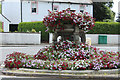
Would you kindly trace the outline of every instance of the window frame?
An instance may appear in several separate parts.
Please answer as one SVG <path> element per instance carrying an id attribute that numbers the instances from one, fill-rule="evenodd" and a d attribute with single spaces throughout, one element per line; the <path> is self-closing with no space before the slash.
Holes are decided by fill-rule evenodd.
<path id="1" fill-rule="evenodd" d="M 86 5 L 80 5 L 79 9 L 80 13 L 82 9 L 81 10 L 81 6 L 85 8 L 83 8 L 83 14 L 86 10 Z"/>
<path id="2" fill-rule="evenodd" d="M 38 1 L 31 1 L 31 14 L 38 14 Z M 36 3 L 36 12 L 33 13 L 32 10 L 32 4 L 35 3 Z"/>
<path id="3" fill-rule="evenodd" d="M 56 11 L 54 12 L 59 11 L 59 6 L 57 5 L 53 5 L 53 11 Z M 54 10 L 55 7 L 57 7 L 57 10 Z"/>

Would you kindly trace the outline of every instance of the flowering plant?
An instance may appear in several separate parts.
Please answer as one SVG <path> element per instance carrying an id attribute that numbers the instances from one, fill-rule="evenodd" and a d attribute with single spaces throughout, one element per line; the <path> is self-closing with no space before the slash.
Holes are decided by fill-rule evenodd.
<path id="1" fill-rule="evenodd" d="M 11 68 L 28 68 L 41 69 L 58 70 L 80 70 L 91 69 L 95 70 L 106 69 L 120 68 L 120 52 L 112 52 L 102 51 L 94 47 L 90 46 L 86 44 L 80 43 L 81 44 L 76 44 L 76 42 L 68 41 L 62 41 L 61 43 L 54 46 L 50 46 L 42 49 L 36 54 L 33 56 L 27 55 L 23 53 L 15 52 L 6 56 L 5 65 L 6 67 Z M 56 50 L 53 49 L 56 48 Z"/>
<path id="2" fill-rule="evenodd" d="M 64 41 L 59 44 L 56 44 L 58 45 L 48 47 L 41 50 L 35 55 L 34 56 L 35 59 L 48 60 L 51 62 L 52 61 L 59 61 L 59 63 L 62 62 L 58 60 L 66 61 L 67 64 L 66 65 L 68 64 L 68 65 L 65 69 L 74 69 L 74 70 L 79 69 L 91 69 L 98 70 L 102 68 L 116 68 L 120 67 L 119 64 L 120 64 L 119 61 L 119 52 L 112 52 L 102 51 L 96 48 L 83 43 L 77 44 L 75 42 L 67 41 L 69 40 L 65 41 Z M 68 67 L 69 66 L 70 66 L 69 62 L 70 64 L 71 62 L 72 66 L 68 68 Z M 65 65 L 61 65 L 61 67 L 64 67 Z M 56 47 L 56 50 L 54 50 L 54 47 Z M 53 66 L 55 66 L 55 62 L 54 65 L 50 64 Z M 58 65 L 56 62 L 56 67 Z M 64 68 L 62 68 L 63 70 L 64 70 Z M 54 68 L 57 69 L 59 68 Z"/>
<path id="3" fill-rule="evenodd" d="M 94 19 L 94 18 L 90 16 L 91 15 L 87 12 L 81 13 L 76 13 L 74 12 L 76 11 L 72 12 L 69 7 L 68 9 L 60 11 L 61 12 L 56 11 L 58 12 L 52 12 L 48 10 L 50 14 L 43 19 L 43 22 L 47 28 L 47 32 L 48 30 L 52 31 L 56 31 L 56 29 L 64 30 L 64 24 L 70 24 L 74 26 L 78 26 L 80 30 L 81 29 L 85 31 L 88 31 L 94 27 L 94 22 L 95 24 Z"/>
<path id="4" fill-rule="evenodd" d="M 17 68 L 18 69 L 24 65 L 23 62 L 20 62 L 24 59 L 28 60 L 30 57 L 30 56 L 23 53 L 17 52 L 13 52 L 13 53 L 6 56 L 6 60 L 4 61 L 5 65 L 5 67 L 12 68 Z"/>

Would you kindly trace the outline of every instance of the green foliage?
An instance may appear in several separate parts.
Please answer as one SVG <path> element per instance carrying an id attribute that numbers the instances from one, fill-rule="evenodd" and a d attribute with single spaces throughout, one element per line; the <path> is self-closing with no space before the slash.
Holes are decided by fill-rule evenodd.
<path id="1" fill-rule="evenodd" d="M 114 22 L 110 19 L 104 19 L 103 22 Z"/>
<path id="2" fill-rule="evenodd" d="M 109 19 L 114 20 L 115 14 L 110 8 L 112 8 L 113 3 L 99 2 L 94 2 L 93 5 L 93 11 L 94 15 L 93 13 L 94 18 L 96 18 L 96 21 L 103 21 L 105 19 Z"/>
<path id="3" fill-rule="evenodd" d="M 0 15 L 1 13 L 1 2 L 0 4 Z"/>
<path id="4" fill-rule="evenodd" d="M 32 33 L 34 29 L 34 32 L 38 32 L 41 31 L 42 41 L 43 42 L 48 42 L 48 32 L 45 32 L 46 28 L 42 21 L 38 22 L 23 22 L 19 23 L 18 28 L 18 32 L 28 32 L 32 31 Z"/>
<path id="5" fill-rule="evenodd" d="M 95 25 L 92 30 L 89 31 L 88 34 L 120 34 L 119 27 L 120 27 L 120 23 L 116 22 L 96 22 Z"/>
<path id="6" fill-rule="evenodd" d="M 17 32 L 19 31 L 14 31 Z"/>
<path id="7" fill-rule="evenodd" d="M 0 22 L 0 32 L 4 32 L 2 28 L 2 22 Z"/>
<path id="8" fill-rule="evenodd" d="M 31 32 L 34 32 L 35 34 L 36 30 L 34 29 L 33 28 Z"/>

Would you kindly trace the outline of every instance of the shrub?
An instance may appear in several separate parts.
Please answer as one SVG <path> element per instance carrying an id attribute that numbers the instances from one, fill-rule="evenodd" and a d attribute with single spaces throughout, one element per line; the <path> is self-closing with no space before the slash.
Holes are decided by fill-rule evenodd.
<path id="1" fill-rule="evenodd" d="M 114 22 L 110 19 L 104 19 L 103 22 Z"/>
<path id="2" fill-rule="evenodd" d="M 88 34 L 120 34 L 119 27 L 120 27 L 120 23 L 116 22 L 96 22 L 95 25 L 92 30 L 89 31 Z"/>
<path id="3" fill-rule="evenodd" d="M 33 28 L 31 32 L 34 32 L 35 34 L 36 30 L 34 29 Z"/>
<path id="4" fill-rule="evenodd" d="M 2 28 L 2 22 L 0 22 L 0 32 L 4 32 Z"/>
<path id="5" fill-rule="evenodd" d="M 33 30 L 31 29 L 33 29 L 37 32 L 41 31 L 41 35 L 42 39 L 41 38 L 42 42 L 46 41 L 45 42 L 47 41 L 48 43 L 48 32 L 45 32 L 46 28 L 42 21 L 38 21 L 40 22 L 23 22 L 19 23 L 18 27 L 18 31 L 21 32 L 29 32 Z"/>

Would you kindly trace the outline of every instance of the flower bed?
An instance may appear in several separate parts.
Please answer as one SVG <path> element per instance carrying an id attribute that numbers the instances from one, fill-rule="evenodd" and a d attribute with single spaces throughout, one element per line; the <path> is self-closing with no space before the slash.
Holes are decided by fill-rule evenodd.
<path id="1" fill-rule="evenodd" d="M 76 70 L 95 69 L 93 70 L 107 69 L 120 68 L 119 58 L 120 56 L 119 52 L 110 52 L 102 51 L 94 47 L 90 46 L 89 46 L 86 44 L 81 44 L 83 43 L 77 44 L 74 42 L 68 41 L 64 41 L 54 46 L 50 46 L 40 50 L 37 54 L 31 57 L 31 56 L 20 53 L 14 53 L 7 56 L 5 63 L 6 67 L 13 68 L 13 67 L 22 68 L 20 67 L 28 68 L 41 69 L 58 70 Z M 17 62 L 18 64 L 15 63 Z M 18 66 L 13 66 L 16 65 Z"/>

